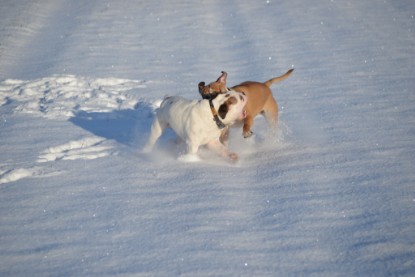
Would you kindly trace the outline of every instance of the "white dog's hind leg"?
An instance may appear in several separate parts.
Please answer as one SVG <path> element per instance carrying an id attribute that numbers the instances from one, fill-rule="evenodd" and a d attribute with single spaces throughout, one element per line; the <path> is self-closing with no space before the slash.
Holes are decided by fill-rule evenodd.
<path id="1" fill-rule="evenodd" d="M 159 137 L 160 137 L 167 125 L 166 123 L 160 121 L 160 119 L 156 116 L 153 122 L 151 129 L 150 135 L 147 143 L 144 147 L 142 151 L 145 153 L 150 153 L 153 148 L 154 145 Z"/>

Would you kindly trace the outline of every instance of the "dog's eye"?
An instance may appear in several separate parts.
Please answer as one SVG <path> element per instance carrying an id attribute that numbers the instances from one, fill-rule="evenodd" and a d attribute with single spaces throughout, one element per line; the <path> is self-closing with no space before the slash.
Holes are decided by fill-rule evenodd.
<path id="1" fill-rule="evenodd" d="M 240 100 L 243 101 L 243 97 L 241 96 L 240 95 Z"/>

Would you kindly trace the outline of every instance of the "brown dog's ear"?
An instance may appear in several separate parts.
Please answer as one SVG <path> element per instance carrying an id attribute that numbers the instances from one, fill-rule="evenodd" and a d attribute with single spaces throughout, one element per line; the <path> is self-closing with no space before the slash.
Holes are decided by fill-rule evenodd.
<path id="1" fill-rule="evenodd" d="M 200 82 L 198 85 L 200 95 L 201 95 L 203 99 L 213 99 L 217 96 L 217 92 L 216 94 L 210 93 L 210 88 L 209 86 L 205 86 L 205 82 Z"/>
<path id="2" fill-rule="evenodd" d="M 205 86 L 205 82 L 200 82 L 198 85 L 199 93 L 202 94 L 203 92 L 203 90 Z"/>
<path id="3" fill-rule="evenodd" d="M 223 84 L 226 86 L 226 83 L 227 73 L 224 71 L 220 72 L 223 74 L 215 81 Z"/>

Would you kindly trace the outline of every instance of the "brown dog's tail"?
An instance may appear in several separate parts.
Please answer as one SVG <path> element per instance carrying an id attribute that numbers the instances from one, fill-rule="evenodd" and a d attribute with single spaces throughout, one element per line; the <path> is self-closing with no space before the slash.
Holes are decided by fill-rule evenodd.
<path id="1" fill-rule="evenodd" d="M 263 83 L 267 86 L 270 87 L 272 84 L 283 80 L 290 76 L 291 74 L 294 70 L 295 69 L 291 69 L 289 70 L 284 74 L 278 77 L 273 78 Z"/>

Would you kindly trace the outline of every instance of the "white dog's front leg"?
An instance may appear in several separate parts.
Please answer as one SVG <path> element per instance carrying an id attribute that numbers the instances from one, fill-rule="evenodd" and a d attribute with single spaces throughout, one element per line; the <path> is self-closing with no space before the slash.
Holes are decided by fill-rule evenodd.
<path id="1" fill-rule="evenodd" d="M 197 150 L 198 152 L 199 145 L 196 144 L 190 141 L 187 141 L 187 154 L 192 155 L 197 155 Z"/>
<path id="2" fill-rule="evenodd" d="M 217 153 L 221 156 L 229 159 L 233 162 L 236 162 L 239 158 L 239 157 L 236 153 L 232 152 L 229 151 L 226 146 L 221 143 L 219 139 L 217 139 L 212 141 L 207 144 L 208 148 L 211 149 Z"/>
<path id="3" fill-rule="evenodd" d="M 187 154 L 183 155 L 178 158 L 180 161 L 187 162 L 196 162 L 200 161 L 199 156 L 198 158 L 197 152 L 199 147 L 200 146 L 191 142 L 187 141 Z"/>

